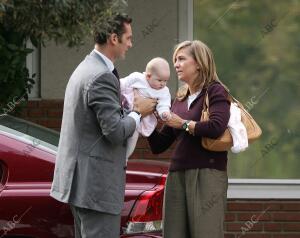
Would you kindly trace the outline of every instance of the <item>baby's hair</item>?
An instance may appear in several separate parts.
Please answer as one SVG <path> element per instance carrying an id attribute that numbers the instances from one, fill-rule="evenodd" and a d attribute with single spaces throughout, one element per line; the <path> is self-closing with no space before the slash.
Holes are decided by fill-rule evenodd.
<path id="1" fill-rule="evenodd" d="M 169 63 L 165 59 L 160 57 L 156 57 L 156 58 L 151 59 L 146 66 L 146 73 L 151 73 L 151 74 L 156 76 L 160 76 L 161 72 L 161 71 L 165 70 L 170 71 Z"/>

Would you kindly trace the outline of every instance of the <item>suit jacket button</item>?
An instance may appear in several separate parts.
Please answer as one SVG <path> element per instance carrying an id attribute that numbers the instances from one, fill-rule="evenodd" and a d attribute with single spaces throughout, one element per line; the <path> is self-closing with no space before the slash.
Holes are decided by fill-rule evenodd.
<path id="1" fill-rule="evenodd" d="M 127 168 L 127 166 L 124 166 L 123 169 L 126 170 Z"/>

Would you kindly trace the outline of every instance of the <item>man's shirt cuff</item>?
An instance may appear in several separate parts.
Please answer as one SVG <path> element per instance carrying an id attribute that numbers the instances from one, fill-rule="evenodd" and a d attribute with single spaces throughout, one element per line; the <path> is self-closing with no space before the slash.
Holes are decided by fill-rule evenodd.
<path id="1" fill-rule="evenodd" d="M 137 113 L 133 111 L 129 113 L 128 116 L 132 117 L 136 122 L 136 128 L 139 126 L 141 118 L 141 117 L 142 116 Z"/>

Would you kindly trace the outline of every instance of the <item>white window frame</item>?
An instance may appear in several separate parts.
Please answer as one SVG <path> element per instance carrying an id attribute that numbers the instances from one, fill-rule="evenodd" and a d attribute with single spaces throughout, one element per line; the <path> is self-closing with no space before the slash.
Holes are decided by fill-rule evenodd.
<path id="1" fill-rule="evenodd" d="M 35 73 L 37 75 L 33 78 L 35 82 L 35 83 L 33 86 L 29 95 L 29 100 L 35 99 L 39 99 L 41 94 L 40 93 L 40 49 L 33 46 L 30 40 L 29 39 L 26 43 L 26 47 L 34 50 L 33 51 L 33 52 L 26 56 L 26 67 L 28 68 L 29 72 L 29 77 L 31 77 L 31 75 Z"/>
<path id="2" fill-rule="evenodd" d="M 178 38 L 179 42 L 181 42 L 185 40 L 193 40 L 193 0 L 189 0 L 185 1 L 178 0 L 178 19 L 179 17 L 178 26 Z"/>
<path id="3" fill-rule="evenodd" d="M 185 1 L 178 0 L 178 42 L 181 42 L 187 40 L 193 40 L 193 0 L 189 0 Z M 178 81 L 178 87 L 181 87 L 183 83 L 179 80 Z"/>
<path id="4" fill-rule="evenodd" d="M 300 199 L 300 179 L 229 179 L 229 183 L 227 195 L 228 199 Z"/>

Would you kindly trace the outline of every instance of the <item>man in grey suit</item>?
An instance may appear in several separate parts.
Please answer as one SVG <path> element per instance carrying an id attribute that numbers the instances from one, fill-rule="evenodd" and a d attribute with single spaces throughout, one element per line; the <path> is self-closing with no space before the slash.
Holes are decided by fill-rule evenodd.
<path id="1" fill-rule="evenodd" d="M 134 110 L 127 115 L 122 108 L 119 82 L 115 72 L 113 63 L 119 58 L 124 58 L 126 52 L 132 45 L 131 19 L 127 15 L 117 14 L 108 21 L 106 29 L 95 31 L 95 48 L 79 65 L 72 74 L 67 86 L 65 94 L 62 124 L 54 175 L 51 191 L 51 196 L 60 201 L 69 204 L 74 217 L 75 231 L 76 238 L 119 238 L 120 226 L 120 213 L 123 206 L 125 186 L 126 155 L 126 141 L 134 132 L 140 121 L 140 118 L 153 112 L 157 100 L 135 97 Z"/>

